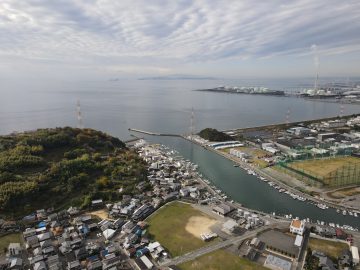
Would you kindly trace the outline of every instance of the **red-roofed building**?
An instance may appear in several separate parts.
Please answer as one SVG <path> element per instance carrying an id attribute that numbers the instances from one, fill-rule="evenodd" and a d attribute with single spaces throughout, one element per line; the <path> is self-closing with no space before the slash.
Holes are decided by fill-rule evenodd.
<path id="1" fill-rule="evenodd" d="M 303 235 L 305 228 L 305 222 L 301 220 L 297 219 L 293 219 L 290 226 L 290 232 L 295 234 L 302 235 Z"/>

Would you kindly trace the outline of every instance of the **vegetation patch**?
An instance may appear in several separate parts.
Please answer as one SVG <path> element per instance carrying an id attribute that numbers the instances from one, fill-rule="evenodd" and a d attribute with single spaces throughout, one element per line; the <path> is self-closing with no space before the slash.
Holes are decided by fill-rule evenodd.
<path id="1" fill-rule="evenodd" d="M 344 156 L 342 157 L 335 157 L 319 159 L 315 159 L 300 161 L 296 161 L 289 163 L 281 163 L 280 165 L 284 172 L 310 184 L 311 185 L 320 186 L 320 187 L 324 185 L 329 187 L 350 185 L 351 184 L 356 184 L 360 183 L 360 178 L 358 177 L 360 173 L 360 159 L 349 156 Z"/>
<path id="2" fill-rule="evenodd" d="M 92 199 L 101 199 L 108 201 L 120 199 L 123 193 L 129 194 L 137 192 L 135 184 L 146 179 L 146 164 L 135 152 L 126 148 L 124 143 L 118 139 L 101 132 L 90 129 L 78 129 L 66 127 L 65 128 L 45 129 L 6 136 L 0 136 L 0 211 L 6 215 L 16 217 L 24 214 L 28 214 L 37 209 L 53 207 L 66 207 L 70 205 L 82 207 L 86 207 L 90 204 Z M 117 192 L 122 187 L 124 192 Z"/>
<path id="3" fill-rule="evenodd" d="M 6 235 L 0 236 L 0 254 L 5 254 L 9 244 L 12 243 L 22 243 L 22 239 L 19 233 L 11 233 Z"/>
<path id="4" fill-rule="evenodd" d="M 186 229 L 192 217 L 203 217 L 208 219 L 212 219 L 198 210 L 197 210 L 190 205 L 178 202 L 174 202 L 164 206 L 148 219 L 149 225 L 149 233 L 151 237 L 157 241 L 167 249 L 173 257 L 179 256 L 188 252 L 203 247 L 209 243 L 205 242 L 196 237 Z"/>
<path id="5" fill-rule="evenodd" d="M 192 261 L 184 263 L 179 265 L 179 268 L 183 270 L 220 270 L 224 269 L 229 270 L 239 270 L 237 269 L 246 270 L 264 270 L 269 269 L 254 263 L 248 260 L 235 255 L 235 254 L 228 252 L 224 250 L 218 250 L 199 257 Z"/>
<path id="6" fill-rule="evenodd" d="M 352 164 L 356 164 L 360 166 L 360 159 L 353 157 L 336 157 L 338 158 L 319 159 L 302 161 L 300 162 L 294 162 L 289 165 L 291 167 L 298 170 L 302 171 L 302 170 L 314 176 L 320 177 L 325 177 L 329 175 L 331 173 L 336 171 L 346 165 L 350 163 Z"/>
<path id="7" fill-rule="evenodd" d="M 344 249 L 349 249 L 349 247 L 347 244 L 340 242 L 331 241 L 313 238 L 310 238 L 308 246 L 311 250 L 314 250 L 322 252 L 330 257 L 335 261 L 337 260 L 337 259 L 341 254 Z"/>
<path id="8" fill-rule="evenodd" d="M 328 196 L 336 199 L 340 199 L 344 198 L 348 196 L 352 196 L 360 194 L 360 187 L 352 187 L 350 188 L 346 188 L 327 193 Z"/>
<path id="9" fill-rule="evenodd" d="M 213 142 L 230 141 L 234 140 L 235 139 L 225 133 L 211 128 L 207 128 L 200 131 L 199 136 L 209 141 Z"/>
<path id="10" fill-rule="evenodd" d="M 271 154 L 261 149 L 260 149 L 253 147 L 249 147 L 244 146 L 240 147 L 235 147 L 236 150 L 243 152 L 247 154 L 251 157 L 250 160 L 250 162 L 252 162 L 258 165 L 259 167 L 264 168 L 268 166 L 268 164 L 264 159 L 265 157 L 272 156 Z M 225 152 L 228 153 L 230 152 L 230 149 L 228 148 L 227 149 L 223 149 L 221 150 Z"/>

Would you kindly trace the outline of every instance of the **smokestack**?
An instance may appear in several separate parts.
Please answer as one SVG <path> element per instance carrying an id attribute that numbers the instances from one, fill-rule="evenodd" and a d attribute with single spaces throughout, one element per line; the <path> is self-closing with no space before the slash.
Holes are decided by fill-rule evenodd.
<path id="1" fill-rule="evenodd" d="M 311 49 L 314 55 L 313 62 L 314 60 L 314 64 L 316 71 L 316 76 L 314 86 L 314 90 L 317 90 L 318 86 L 319 70 L 319 58 L 317 50 L 317 45 L 315 44 L 314 43 L 311 47 Z"/>

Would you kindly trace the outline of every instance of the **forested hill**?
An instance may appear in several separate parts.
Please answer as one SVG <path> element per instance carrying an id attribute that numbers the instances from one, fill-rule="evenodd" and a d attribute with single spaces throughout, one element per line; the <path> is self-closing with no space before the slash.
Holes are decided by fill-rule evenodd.
<path id="1" fill-rule="evenodd" d="M 84 207 L 88 206 L 92 199 L 115 200 L 121 198 L 122 194 L 129 194 L 136 192 L 135 185 L 146 177 L 146 165 L 136 153 L 126 148 L 124 143 L 118 139 L 101 132 L 90 129 L 78 129 L 66 127 L 65 128 L 45 129 L 5 136 L 0 136 L 0 214 L 19 216 L 28 213 L 34 210 L 52 207 L 58 208 L 73 205 Z M 118 192 L 120 188 L 124 188 L 122 192 Z"/>
<path id="2" fill-rule="evenodd" d="M 206 140 L 214 142 L 229 141 L 233 140 L 233 138 L 225 133 L 211 128 L 207 128 L 200 131 L 199 136 Z"/>

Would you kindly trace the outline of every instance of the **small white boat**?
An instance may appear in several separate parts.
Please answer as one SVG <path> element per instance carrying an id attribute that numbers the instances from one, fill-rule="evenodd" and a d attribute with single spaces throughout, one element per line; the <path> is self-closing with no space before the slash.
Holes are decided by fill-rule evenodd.
<path id="1" fill-rule="evenodd" d="M 323 210 L 329 208 L 324 204 L 320 204 L 320 203 L 316 205 L 318 208 L 323 209 Z"/>

